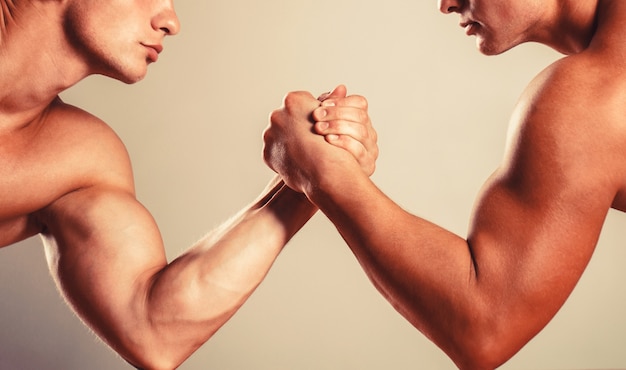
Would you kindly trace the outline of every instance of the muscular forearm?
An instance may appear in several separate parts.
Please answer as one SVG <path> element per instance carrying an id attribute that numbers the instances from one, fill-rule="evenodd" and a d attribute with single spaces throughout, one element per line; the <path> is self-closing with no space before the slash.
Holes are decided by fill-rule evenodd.
<path id="1" fill-rule="evenodd" d="M 534 318 L 535 322 L 523 328 L 516 327 L 517 332 L 498 343 L 490 342 L 502 337 L 498 333 L 507 323 L 511 329 L 520 323 L 507 308 L 520 302 L 512 298 L 519 290 L 513 288 L 498 290 L 497 283 L 506 284 L 506 271 L 489 271 L 491 265 L 498 265 L 487 260 L 477 261 L 473 255 L 468 241 L 438 226 L 405 211 L 386 196 L 367 178 L 354 171 L 340 176 L 327 176 L 308 196 L 335 224 L 372 281 L 389 302 L 410 322 L 445 351 L 460 367 L 469 368 L 494 367 L 514 354 L 549 318 L 550 314 Z M 475 267 L 479 262 L 483 264 L 483 280 L 478 279 Z"/>
<path id="2" fill-rule="evenodd" d="M 131 193 L 93 188 L 71 193 L 51 206 L 42 217 L 48 229 L 43 238 L 51 271 L 68 301 L 85 322 L 122 356 L 136 366 L 152 369 L 173 369 L 183 361 L 233 315 L 262 280 L 285 244 L 315 212 L 316 208 L 301 194 L 296 193 L 275 180 L 257 200 L 229 221 L 203 238 L 185 253 L 168 265 L 156 224 L 146 209 L 139 204 Z"/>
<path id="3" fill-rule="evenodd" d="M 469 278 L 471 263 L 465 241 L 449 232 L 410 214 L 402 209 L 385 195 L 367 178 L 360 176 L 352 176 L 350 182 L 341 180 L 322 185 L 308 195 L 312 200 L 336 226 L 375 285 L 388 300 L 405 316 L 413 323 L 422 326 L 416 321 L 416 317 L 423 317 L 418 312 L 424 311 L 429 302 L 421 302 L 416 298 L 425 294 L 429 284 L 426 279 L 433 275 L 440 276 L 446 273 L 435 266 L 434 258 L 446 263 L 453 274 L 461 272 Z M 432 292 L 428 292 L 432 300 Z"/>
<path id="4" fill-rule="evenodd" d="M 173 345 L 179 347 L 183 344 L 189 346 L 189 354 L 210 337 L 233 315 L 261 282 L 285 244 L 308 220 L 317 210 L 304 196 L 289 189 L 282 182 L 275 182 L 259 200 L 201 240 L 157 274 L 150 289 L 148 306 L 151 321 L 159 326 L 159 330 L 175 333 L 180 341 Z"/>

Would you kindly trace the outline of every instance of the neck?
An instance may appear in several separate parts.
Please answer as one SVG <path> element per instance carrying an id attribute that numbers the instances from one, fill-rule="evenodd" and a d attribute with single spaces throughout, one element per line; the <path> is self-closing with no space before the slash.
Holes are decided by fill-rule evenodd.
<path id="1" fill-rule="evenodd" d="M 586 49 L 589 45 L 596 31 L 596 26 L 598 7 L 606 0 L 560 0 L 556 5 L 548 18 L 547 26 L 532 40 L 546 45 L 564 54 L 569 55 L 578 53 Z"/>
<path id="2" fill-rule="evenodd" d="M 86 68 L 69 46 L 65 38 L 63 28 L 61 2 L 53 1 L 21 1 L 18 6 L 11 0 L 0 0 L 0 82 L 0 124 L 11 124 L 22 125 L 40 115 L 59 93 L 78 82 L 88 74 Z"/>

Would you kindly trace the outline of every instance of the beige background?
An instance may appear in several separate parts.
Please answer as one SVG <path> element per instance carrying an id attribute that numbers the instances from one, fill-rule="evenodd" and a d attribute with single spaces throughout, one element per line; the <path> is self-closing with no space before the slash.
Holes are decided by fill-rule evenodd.
<path id="1" fill-rule="evenodd" d="M 544 66 L 560 56 L 544 47 L 529 44 L 500 57 L 482 57 L 457 25 L 458 18 L 439 15 L 434 1 L 280 0 L 259 1 L 219 0 L 215 1 L 179 1 L 176 5 L 183 27 L 180 35 L 167 41 L 166 50 L 145 81 L 131 87 L 99 77 L 90 78 L 63 95 L 66 100 L 87 109 L 110 123 L 126 143 L 134 163 L 139 197 L 153 213 L 161 227 L 171 259 L 207 231 L 249 202 L 272 176 L 261 160 L 261 134 L 270 111 L 279 105 L 286 91 L 304 89 L 320 93 L 339 83 L 369 98 L 371 116 L 379 133 L 381 153 L 374 181 L 405 208 L 464 236 L 476 191 L 501 158 L 508 116 L 525 83 Z M 181 369 L 248 370 L 319 369 L 454 369 L 450 361 L 402 318 L 376 292 L 331 224 L 318 214 L 287 247 L 267 279 L 239 313 Z M 65 308 L 48 275 L 39 240 L 34 239 L 0 251 L 0 369 L 126 369 L 126 365 L 101 343 Z M 553 322 L 503 368 L 520 369 L 626 368 L 626 320 L 624 215 L 611 212 L 595 257 L 577 289 Z"/>

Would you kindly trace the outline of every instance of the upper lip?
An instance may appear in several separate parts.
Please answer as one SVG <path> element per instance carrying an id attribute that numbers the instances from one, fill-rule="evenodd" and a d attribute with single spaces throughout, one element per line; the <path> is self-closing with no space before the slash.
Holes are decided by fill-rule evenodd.
<path id="1" fill-rule="evenodd" d="M 152 48 L 159 54 L 162 52 L 163 48 L 164 47 L 160 44 L 144 44 L 146 43 L 142 44 L 147 47 Z"/>
<path id="2" fill-rule="evenodd" d="M 467 27 L 469 25 L 476 23 L 476 22 L 469 19 L 465 20 L 461 20 L 460 25 L 463 28 Z"/>

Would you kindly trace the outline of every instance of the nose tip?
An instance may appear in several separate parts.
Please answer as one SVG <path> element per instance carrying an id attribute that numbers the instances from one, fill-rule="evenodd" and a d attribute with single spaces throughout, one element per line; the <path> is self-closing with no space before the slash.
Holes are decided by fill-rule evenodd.
<path id="1" fill-rule="evenodd" d="M 166 35 L 176 35 L 180 30 L 180 22 L 176 13 L 172 5 L 169 8 L 162 11 L 153 19 L 153 27 L 154 29 L 163 31 Z"/>
<path id="2" fill-rule="evenodd" d="M 444 14 L 448 14 L 456 12 L 459 12 L 463 5 L 463 1 L 461 0 L 438 0 L 438 5 L 440 12 Z"/>
<path id="3" fill-rule="evenodd" d="M 174 12 L 172 20 L 168 22 L 168 26 L 163 30 L 169 35 L 174 35 L 179 33 L 180 29 L 180 22 L 176 14 Z"/>

